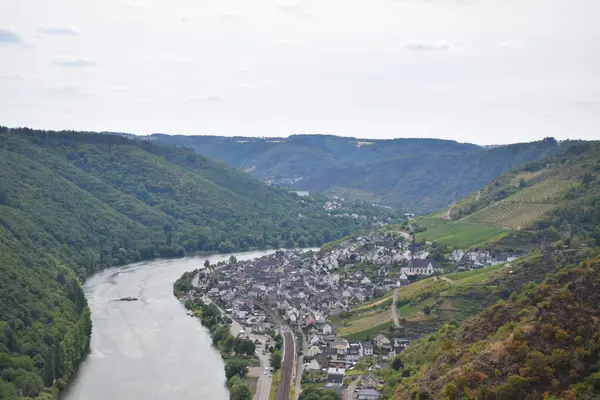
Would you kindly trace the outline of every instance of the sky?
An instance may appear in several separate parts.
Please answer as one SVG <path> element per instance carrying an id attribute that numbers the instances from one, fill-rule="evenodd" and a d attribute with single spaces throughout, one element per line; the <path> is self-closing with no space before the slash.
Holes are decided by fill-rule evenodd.
<path id="1" fill-rule="evenodd" d="M 322 133 L 365 138 L 433 137 L 483 144 L 498 144 L 536 140 L 546 137 L 600 139 L 600 1 L 594 0 L 89 0 L 0 0 L 0 126 L 127 132 L 137 134 L 163 133 L 204 135 L 279 136 Z"/>

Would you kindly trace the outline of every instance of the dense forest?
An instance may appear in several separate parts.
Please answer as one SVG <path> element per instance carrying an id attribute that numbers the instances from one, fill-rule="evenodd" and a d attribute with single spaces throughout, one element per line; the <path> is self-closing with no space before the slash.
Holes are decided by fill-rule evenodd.
<path id="1" fill-rule="evenodd" d="M 298 135 L 287 138 L 259 138 L 237 137 L 161 135 L 151 135 L 149 140 L 186 146 L 208 156 L 225 162 L 234 167 L 244 170 L 261 179 L 272 180 L 295 188 L 400 206 L 414 212 L 425 212 L 444 207 L 486 184 L 504 172 L 529 161 L 538 160 L 562 151 L 563 147 L 551 138 L 540 141 L 488 148 L 448 140 L 428 139 L 406 139 L 378 140 L 347 138 L 328 135 Z M 292 183 L 286 180 L 303 178 Z"/>
<path id="2" fill-rule="evenodd" d="M 87 275 L 105 267 L 158 257 L 174 257 L 197 252 L 226 252 L 270 247 L 315 246 L 360 230 L 365 226 L 362 220 L 330 217 L 322 210 L 322 198 L 300 198 L 282 189 L 267 186 L 221 163 L 212 161 L 190 150 L 144 142 L 136 142 L 119 136 L 82 132 L 54 132 L 0 128 L 0 398 L 53 397 L 58 389 L 64 387 L 87 351 L 91 325 L 90 314 L 80 284 Z"/>

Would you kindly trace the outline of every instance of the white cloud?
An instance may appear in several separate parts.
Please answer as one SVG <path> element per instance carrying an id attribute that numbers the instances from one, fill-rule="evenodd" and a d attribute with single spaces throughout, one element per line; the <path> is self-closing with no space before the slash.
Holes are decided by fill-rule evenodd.
<path id="1" fill-rule="evenodd" d="M 583 97 L 582 98 L 578 98 L 573 100 L 572 103 L 573 104 L 580 107 L 600 107 L 600 99 L 587 98 Z"/>
<path id="2" fill-rule="evenodd" d="M 136 9 L 144 8 L 146 7 L 146 3 L 143 1 L 130 0 L 128 1 L 124 1 L 122 4 L 123 7 L 130 8 L 138 8 Z"/>
<path id="3" fill-rule="evenodd" d="M 224 97 L 220 94 L 216 93 L 211 93 L 213 94 L 203 95 L 194 95 L 189 97 L 188 100 L 193 102 L 198 101 L 203 101 L 216 102 L 223 101 Z"/>
<path id="4" fill-rule="evenodd" d="M 220 18 L 226 20 L 233 20 L 241 18 L 241 14 L 237 12 L 231 11 L 223 11 L 225 12 L 220 12 L 219 15 Z"/>
<path id="5" fill-rule="evenodd" d="M 282 39 L 284 40 L 280 40 L 279 43 L 286 46 L 292 46 L 292 47 L 300 45 L 303 43 L 301 40 L 297 40 L 297 39 L 292 40 Z"/>
<path id="6" fill-rule="evenodd" d="M 499 43 L 498 42 L 498 47 L 507 48 L 512 48 L 521 47 L 525 44 L 523 40 L 518 38 L 514 38 L 512 39 L 506 40 Z"/>
<path id="7" fill-rule="evenodd" d="M 404 46 L 405 49 L 415 51 L 445 51 L 449 50 L 453 47 L 457 47 L 458 43 L 453 43 L 446 41 L 431 42 L 427 41 L 409 41 Z"/>
<path id="8" fill-rule="evenodd" d="M 244 83 L 239 85 L 239 88 L 244 90 L 253 91 L 260 91 L 261 89 L 261 87 L 246 83 Z"/>
<path id="9" fill-rule="evenodd" d="M 66 67 L 82 67 L 89 66 L 95 64 L 94 61 L 86 57 L 71 55 L 61 55 L 53 58 L 52 61 L 53 63 L 59 66 Z"/>
<path id="10" fill-rule="evenodd" d="M 51 26 L 43 26 L 38 28 L 38 31 L 45 34 L 56 35 L 63 35 L 80 36 L 80 30 L 76 27 L 70 25 L 66 25 L 62 26 L 53 25 Z"/>
<path id="11" fill-rule="evenodd" d="M 7 27 L 3 26 L 0 26 L 0 44 L 18 44 L 22 42 L 22 40 L 20 36 L 15 32 Z"/>
<path id="12" fill-rule="evenodd" d="M 94 93 L 83 91 L 79 86 L 70 84 L 57 84 L 46 87 L 46 91 L 58 95 L 66 95 L 87 96 L 91 96 L 95 95 Z"/>
<path id="13" fill-rule="evenodd" d="M 183 22 L 187 23 L 192 21 L 193 20 L 193 16 L 189 15 L 182 15 L 181 17 L 180 15 L 180 20 Z"/>
<path id="14" fill-rule="evenodd" d="M 27 76 L 25 74 L 18 72 L 14 72 L 10 73 L 0 73 L 0 78 L 4 79 L 15 80 L 20 81 L 27 80 Z"/>
<path id="15" fill-rule="evenodd" d="M 113 85 L 112 86 L 108 86 L 107 89 L 110 92 L 124 92 L 129 90 L 129 86 Z"/>
<path id="16" fill-rule="evenodd" d="M 289 0 L 279 1 L 276 5 L 279 11 L 293 15 L 298 17 L 307 19 L 308 18 L 312 18 L 312 13 L 307 10 L 299 1 Z"/>

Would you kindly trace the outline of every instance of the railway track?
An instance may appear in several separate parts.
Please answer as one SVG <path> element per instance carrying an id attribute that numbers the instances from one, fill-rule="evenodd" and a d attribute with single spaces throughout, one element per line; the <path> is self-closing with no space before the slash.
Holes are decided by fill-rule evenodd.
<path id="1" fill-rule="evenodd" d="M 282 372 L 281 381 L 277 391 L 276 400 L 290 400 L 290 392 L 293 366 L 295 359 L 294 340 L 292 334 L 288 329 L 283 330 L 284 346 L 284 354 L 282 362 Z"/>

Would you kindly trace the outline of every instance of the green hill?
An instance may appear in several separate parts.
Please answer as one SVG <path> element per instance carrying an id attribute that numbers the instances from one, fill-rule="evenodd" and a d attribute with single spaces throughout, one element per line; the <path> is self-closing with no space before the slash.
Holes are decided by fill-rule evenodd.
<path id="1" fill-rule="evenodd" d="M 431 232 L 459 227 L 458 237 L 465 224 L 476 224 L 470 219 L 503 206 L 514 215 L 533 212 L 523 207 L 546 205 L 553 206 L 538 217 L 531 219 L 523 229 L 509 231 L 494 243 L 494 247 L 531 249 L 538 248 L 527 256 L 510 264 L 433 278 L 410 285 L 405 295 L 409 322 L 411 307 L 417 310 L 432 295 L 439 306 L 433 312 L 437 321 L 451 321 L 432 334 L 415 342 L 399 355 L 401 370 L 387 373 L 384 393 L 391 399 L 441 399 L 445 400 L 472 399 L 494 400 L 513 399 L 597 399 L 600 391 L 600 317 L 598 311 L 600 282 L 600 143 L 592 142 L 571 147 L 564 155 L 547 160 L 535 166 L 528 165 L 501 176 L 493 183 L 442 213 L 421 219 L 420 223 L 430 223 Z M 474 308 L 479 304 L 498 300 L 482 312 Z M 454 316 L 446 318 L 447 302 L 452 302 Z M 457 221 L 446 221 L 441 218 L 449 215 Z M 459 325 L 464 316 L 470 316 Z M 420 234 L 430 234 L 430 229 Z"/>
<path id="2" fill-rule="evenodd" d="M 319 192 L 345 197 L 396 205 L 417 212 L 429 211 L 441 208 L 486 184 L 504 172 L 531 160 L 537 160 L 564 150 L 554 139 L 489 148 L 447 140 L 427 139 L 410 139 L 376 140 L 338 137 L 329 135 L 300 135 L 287 138 L 263 138 L 203 136 L 151 135 L 150 140 L 187 146 L 202 154 L 221 160 L 260 179 L 271 180 L 299 189 Z"/>
<path id="3" fill-rule="evenodd" d="M 552 218 L 556 212 L 563 212 L 582 201 L 582 195 L 591 196 L 590 186 L 600 178 L 600 170 L 598 164 L 600 157 L 600 143 L 596 142 L 570 144 L 564 154 L 551 157 L 543 161 L 529 162 L 496 178 L 493 182 L 464 199 L 453 204 L 443 212 L 416 220 L 412 226 L 417 232 L 417 238 L 463 248 L 480 246 L 495 242 L 509 244 L 514 244 L 516 237 L 523 237 L 536 230 L 540 224 Z"/>
<path id="4" fill-rule="evenodd" d="M 190 150 L 133 141 L 119 136 L 80 132 L 53 132 L 0 128 L 0 398 L 9 399 L 50 395 L 72 375 L 87 350 L 91 325 L 89 313 L 79 282 L 88 274 L 105 267 L 157 257 L 174 257 L 196 252 L 229 251 L 282 246 L 312 246 L 353 233 L 366 226 L 361 220 L 329 217 L 322 209 L 322 199 L 310 197 L 299 198 L 282 189 L 267 186 L 224 164 L 212 161 Z"/>

